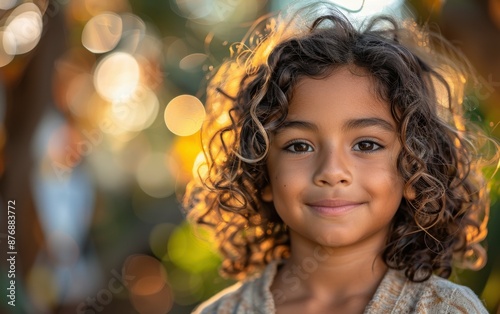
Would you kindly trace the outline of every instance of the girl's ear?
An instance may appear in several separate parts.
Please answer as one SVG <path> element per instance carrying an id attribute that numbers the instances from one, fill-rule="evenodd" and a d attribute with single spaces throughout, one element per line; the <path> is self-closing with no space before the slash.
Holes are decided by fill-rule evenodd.
<path id="1" fill-rule="evenodd" d="M 272 189 L 270 184 L 268 184 L 262 189 L 261 193 L 261 197 L 263 201 L 268 202 L 272 202 L 273 198 Z"/>
<path id="2" fill-rule="evenodd" d="M 404 196 L 406 200 L 411 201 L 415 200 L 416 196 L 416 192 L 414 187 L 410 185 L 406 187 L 405 188 L 403 192 L 403 196 Z"/>

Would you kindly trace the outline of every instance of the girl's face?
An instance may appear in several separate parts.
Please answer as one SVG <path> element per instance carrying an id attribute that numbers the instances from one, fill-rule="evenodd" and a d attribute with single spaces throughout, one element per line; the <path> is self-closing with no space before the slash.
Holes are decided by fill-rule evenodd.
<path id="1" fill-rule="evenodd" d="M 289 229 L 292 242 L 311 242 L 331 247 L 359 247 L 366 244 L 379 248 L 385 244 L 390 223 L 402 200 L 403 182 L 396 168 L 396 162 L 400 147 L 396 131 L 396 124 L 391 115 L 389 104 L 376 97 L 373 81 L 369 76 L 352 74 L 346 66 L 335 71 L 326 79 L 303 78 L 295 87 L 287 118 L 283 126 L 272 135 L 267 165 L 271 185 L 264 189 L 262 196 L 265 201 L 272 201 L 278 213 Z"/>

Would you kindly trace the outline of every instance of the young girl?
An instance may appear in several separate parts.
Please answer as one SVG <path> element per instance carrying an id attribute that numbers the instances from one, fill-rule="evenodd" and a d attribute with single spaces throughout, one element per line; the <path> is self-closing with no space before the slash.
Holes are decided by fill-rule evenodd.
<path id="1" fill-rule="evenodd" d="M 209 82 L 207 98 L 209 118 L 204 127 L 203 138 L 208 170 L 188 186 L 185 202 L 191 220 L 212 230 L 223 258 L 222 273 L 242 281 L 200 305 L 195 313 L 486 313 L 484 305 L 471 290 L 447 280 L 455 265 L 476 269 L 484 265 L 486 256 L 479 243 L 485 238 L 488 203 L 484 180 L 476 164 L 479 147 L 473 145 L 482 138 L 468 128 L 462 115 L 464 86 L 471 71 L 460 54 L 444 41 L 409 24 L 404 29 L 389 17 L 374 18 L 359 31 L 337 10 L 324 4 L 302 8 L 297 14 L 269 22 L 267 36 L 261 35 L 253 51 L 240 50 L 237 56 L 222 66 Z M 446 52 L 446 57 L 430 49 L 435 44 Z"/>

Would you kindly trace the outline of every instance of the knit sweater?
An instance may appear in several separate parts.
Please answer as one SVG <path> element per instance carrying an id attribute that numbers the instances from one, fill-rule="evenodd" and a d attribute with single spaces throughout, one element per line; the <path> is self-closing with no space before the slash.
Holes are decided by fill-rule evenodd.
<path id="1" fill-rule="evenodd" d="M 412 282 L 405 277 L 404 272 L 395 270 L 389 269 L 382 280 L 373 297 L 365 309 L 364 313 L 468 313 L 488 313 L 483 304 L 478 298 L 473 291 L 466 287 L 458 285 L 440 277 L 433 275 L 427 281 L 419 283 Z M 278 262 L 271 262 L 259 277 L 243 282 L 238 283 L 222 291 L 199 306 L 193 313 L 198 314 L 244 314 L 253 313 L 266 314 L 275 313 L 275 305 L 270 289 L 278 268 Z"/>

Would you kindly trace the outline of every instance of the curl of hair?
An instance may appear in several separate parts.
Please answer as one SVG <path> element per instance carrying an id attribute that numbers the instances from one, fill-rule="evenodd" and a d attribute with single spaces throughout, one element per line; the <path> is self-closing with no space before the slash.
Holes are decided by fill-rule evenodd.
<path id="1" fill-rule="evenodd" d="M 432 273 L 449 278 L 454 262 L 468 268 L 478 268 L 485 264 L 486 254 L 480 243 L 485 238 L 489 203 L 485 181 L 480 170 L 481 149 L 488 137 L 462 120 L 465 83 L 475 83 L 472 69 L 462 55 L 436 33 L 421 30 L 413 23 L 400 24 L 389 16 L 373 18 L 358 30 L 336 8 L 324 4 L 304 7 L 292 16 L 274 18 L 266 25 L 269 35 L 260 38 L 252 51 L 240 44 L 237 55 L 222 65 L 212 77 L 207 88 L 207 120 L 202 131 L 207 170 L 200 178 L 195 178 L 188 186 L 184 201 L 190 219 L 213 230 L 223 259 L 222 274 L 240 279 L 261 269 L 272 260 L 286 258 L 289 254 L 289 239 L 286 227 L 272 204 L 262 200 L 260 192 L 269 184 L 266 165 L 269 137 L 285 120 L 295 84 L 303 77 L 324 78 L 340 67 L 362 69 L 374 79 L 378 95 L 389 104 L 392 115 L 398 126 L 398 134 L 402 147 L 396 165 L 405 183 L 403 200 L 394 218 L 382 257 L 389 267 L 405 271 L 407 277 L 414 281 L 427 280 Z"/>

